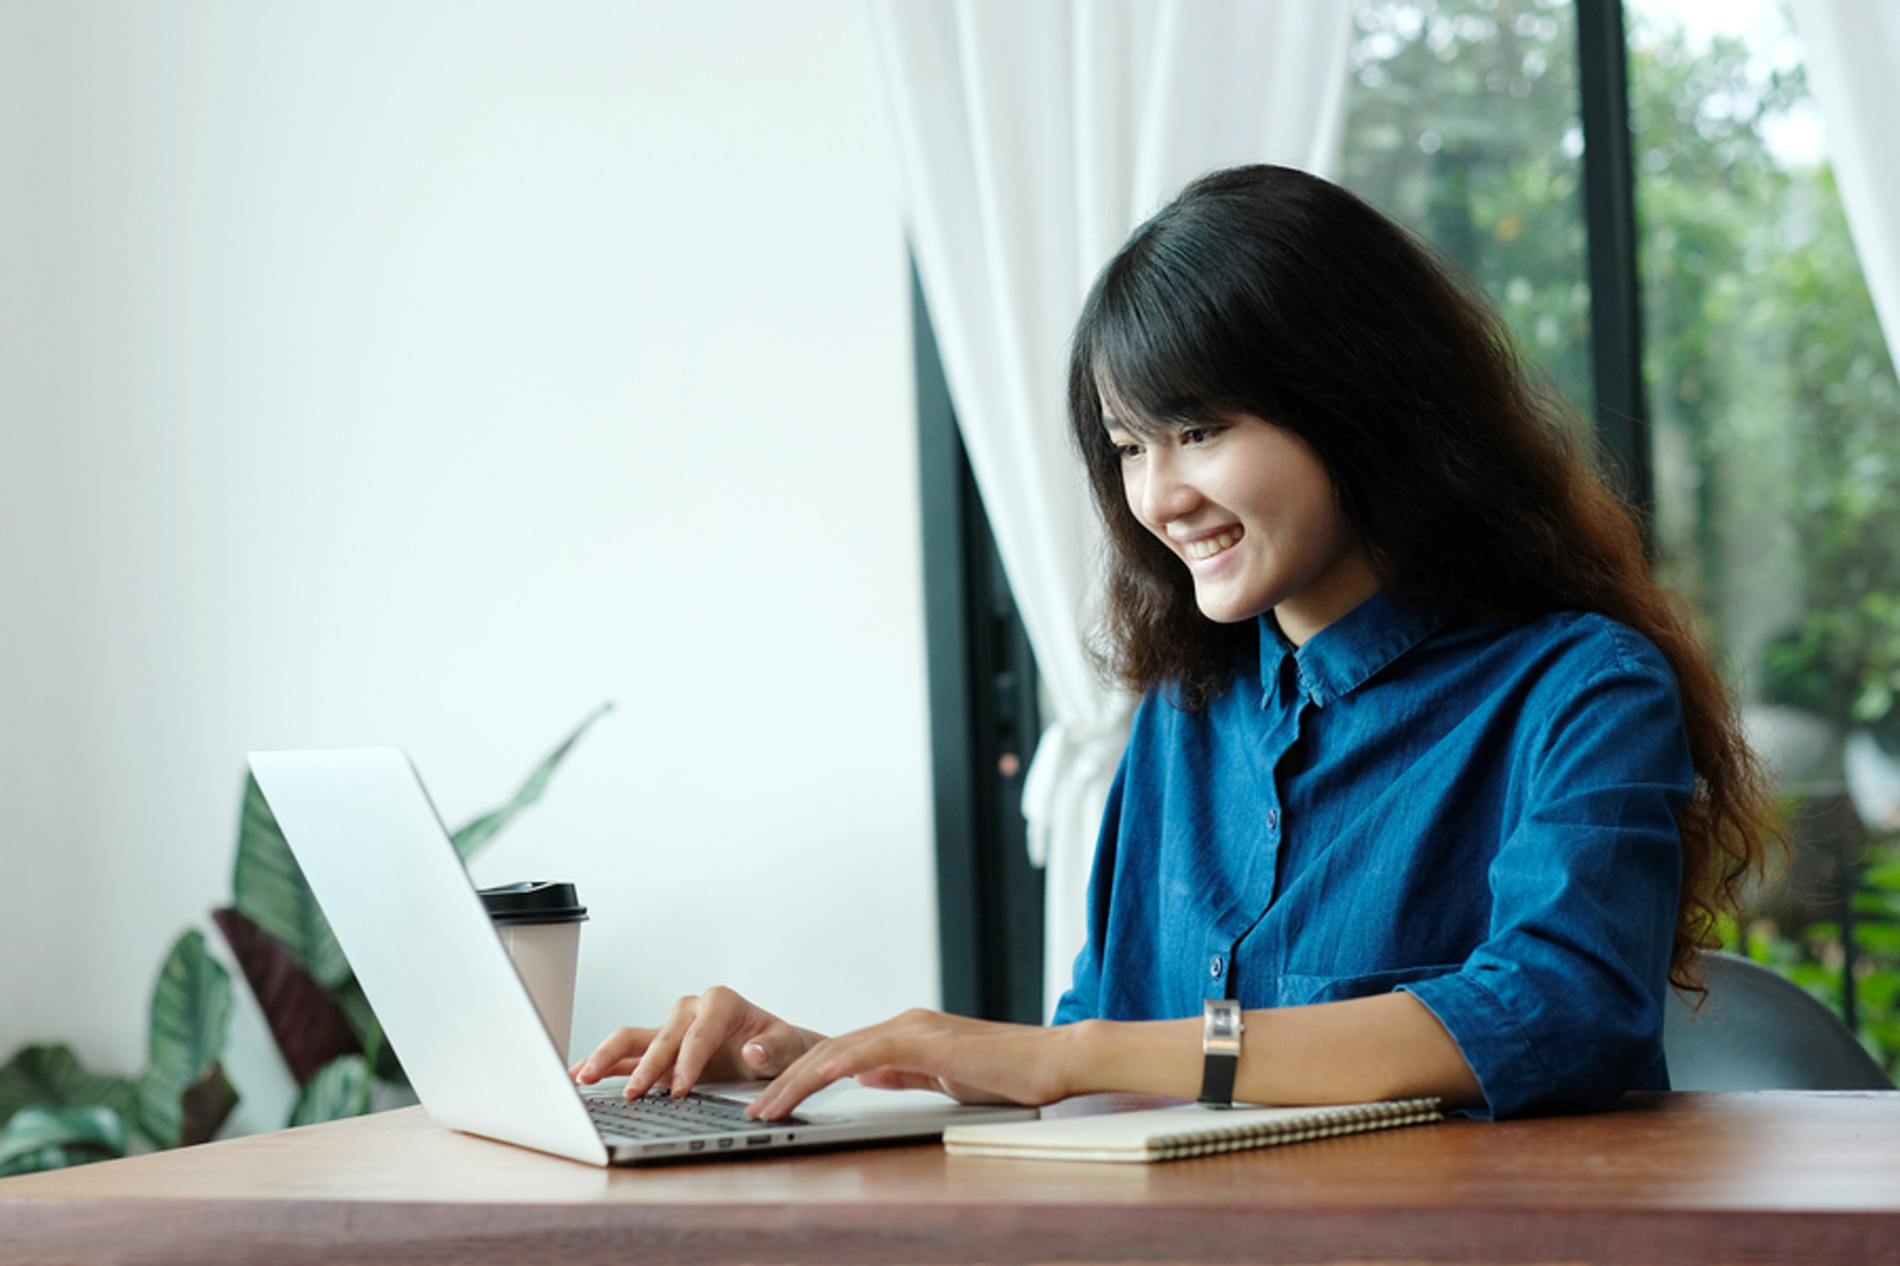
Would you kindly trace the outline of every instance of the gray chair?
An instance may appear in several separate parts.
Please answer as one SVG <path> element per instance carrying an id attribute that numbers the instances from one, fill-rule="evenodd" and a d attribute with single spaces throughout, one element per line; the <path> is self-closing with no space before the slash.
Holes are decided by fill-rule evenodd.
<path id="1" fill-rule="evenodd" d="M 1894 1090 L 1894 1084 L 1834 1013 L 1795 984 L 1746 958 L 1725 952 L 1705 952 L 1702 957 L 1707 995 L 1698 1011 L 1672 989 L 1665 1009 L 1664 1044 L 1672 1087 L 1678 1090 L 1734 1091 L 1778 1089 L 1825 1090 Z"/>

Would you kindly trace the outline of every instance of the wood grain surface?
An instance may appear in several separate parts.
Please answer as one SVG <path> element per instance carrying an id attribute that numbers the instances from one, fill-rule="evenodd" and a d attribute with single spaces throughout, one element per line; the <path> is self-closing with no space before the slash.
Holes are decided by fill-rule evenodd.
<path id="1" fill-rule="evenodd" d="M 0 1262 L 1022 1262 L 1900 1262 L 1900 1092 L 1633 1095 L 1614 1113 L 1494 1124 L 1460 1121 L 1149 1166 L 948 1157 L 934 1143 L 608 1171 L 439 1129 L 418 1108 L 0 1182 Z M 1072 1112 L 1118 1105 L 1097 1100 L 1067 1106 Z"/>

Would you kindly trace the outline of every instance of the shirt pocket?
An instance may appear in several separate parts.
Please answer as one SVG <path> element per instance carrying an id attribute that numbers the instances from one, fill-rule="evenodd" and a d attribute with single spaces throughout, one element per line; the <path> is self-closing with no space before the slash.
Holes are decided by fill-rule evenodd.
<path id="1" fill-rule="evenodd" d="M 1286 975 L 1268 982 L 1273 992 L 1271 997 L 1256 1003 L 1243 999 L 1243 1004 L 1274 1007 L 1303 1005 L 1387 994 L 1404 985 L 1453 974 L 1463 969 L 1462 962 L 1416 966 L 1351 976 Z"/>

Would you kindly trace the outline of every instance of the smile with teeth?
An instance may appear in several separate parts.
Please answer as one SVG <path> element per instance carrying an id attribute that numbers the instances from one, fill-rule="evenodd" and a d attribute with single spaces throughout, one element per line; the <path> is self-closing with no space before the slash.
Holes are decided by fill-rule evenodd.
<path id="1" fill-rule="evenodd" d="M 1183 544 L 1183 549 L 1189 558 L 1198 561 L 1205 560 L 1232 548 L 1241 539 L 1242 531 L 1238 526 L 1223 530 L 1215 535 Z"/>

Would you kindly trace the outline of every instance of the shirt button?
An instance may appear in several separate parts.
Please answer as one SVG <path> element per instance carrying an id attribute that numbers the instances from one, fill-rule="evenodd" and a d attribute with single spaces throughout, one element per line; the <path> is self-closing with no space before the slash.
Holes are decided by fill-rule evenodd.
<path id="1" fill-rule="evenodd" d="M 1223 958 L 1219 955 L 1214 955 L 1210 961 L 1210 977 L 1217 978 L 1222 975 L 1224 964 Z"/>
<path id="2" fill-rule="evenodd" d="M 1266 818 L 1266 824 L 1269 831 L 1277 830 L 1279 821 L 1279 813 L 1277 809 L 1270 809 Z"/>

